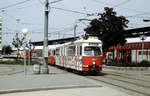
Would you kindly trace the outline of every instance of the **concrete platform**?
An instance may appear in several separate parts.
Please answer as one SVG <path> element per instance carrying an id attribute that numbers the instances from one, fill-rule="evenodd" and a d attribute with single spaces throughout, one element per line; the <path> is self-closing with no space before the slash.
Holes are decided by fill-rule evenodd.
<path id="1" fill-rule="evenodd" d="M 61 96 L 101 96 L 99 95 L 106 96 L 130 96 L 122 92 L 120 92 L 111 88 L 106 87 L 101 85 L 100 83 L 96 83 L 94 80 L 88 79 L 83 76 L 79 76 L 75 74 L 69 73 L 65 71 L 58 69 L 54 67 L 49 67 L 50 72 L 48 73 L 51 73 L 46 75 L 42 74 L 33 74 L 32 70 L 31 66 L 28 70 L 26 76 L 23 72 L 11 75 L 0 76 L 0 96 Z"/>
<path id="2" fill-rule="evenodd" d="M 44 91 L 28 92 L 14 93 L 8 94 L 3 94 L 3 96 L 130 96 L 127 94 L 125 94 L 121 92 L 119 92 L 113 89 L 106 87 L 97 87 L 93 88 L 82 88 L 68 89 L 64 89 L 50 90 Z"/>

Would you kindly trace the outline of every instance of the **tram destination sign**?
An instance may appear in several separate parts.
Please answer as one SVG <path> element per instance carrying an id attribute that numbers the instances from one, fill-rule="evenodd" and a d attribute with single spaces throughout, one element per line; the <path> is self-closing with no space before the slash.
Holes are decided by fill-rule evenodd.
<path id="1" fill-rule="evenodd" d="M 98 46 L 100 44 L 98 43 L 89 43 L 90 46 Z"/>

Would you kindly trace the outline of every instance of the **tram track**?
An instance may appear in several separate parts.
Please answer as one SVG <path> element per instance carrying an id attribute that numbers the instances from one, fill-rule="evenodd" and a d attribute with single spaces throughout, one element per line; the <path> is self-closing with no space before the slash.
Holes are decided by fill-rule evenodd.
<path id="1" fill-rule="evenodd" d="M 118 79 L 115 77 L 105 76 L 105 78 L 116 80 L 121 82 L 125 82 L 126 83 L 131 84 L 145 88 L 150 88 L 150 86 L 141 85 L 144 83 L 141 84 L 138 84 L 136 81 L 136 83 L 131 81 L 130 79 L 130 81 L 126 79 L 127 80 L 121 80 L 120 78 Z"/>
<path id="2" fill-rule="evenodd" d="M 102 77 L 101 78 L 97 78 L 97 77 L 86 76 L 86 78 L 88 78 L 97 81 L 97 82 L 102 82 L 106 84 L 108 84 L 129 91 L 129 92 L 133 92 L 138 94 L 142 94 L 140 96 L 143 95 L 143 96 L 150 96 L 150 93 L 144 92 L 142 90 L 137 89 L 137 88 L 141 88 L 142 89 L 145 88 L 145 86 L 137 85 L 135 83 L 133 85 L 138 86 L 136 88 L 130 88 L 130 87 L 123 86 L 121 84 L 116 84 L 117 83 L 112 82 L 105 79 L 108 79 L 107 77 L 103 77 L 104 79 L 101 79 Z M 120 79 L 119 82 L 122 82 L 125 83 L 129 85 L 129 83 L 128 82 L 121 81 Z M 116 80 L 116 79 L 113 79 L 113 80 Z M 109 79 L 110 79 L 110 78 Z M 147 86 L 146 86 L 147 87 Z"/>
<path id="3" fill-rule="evenodd" d="M 127 75 L 121 74 L 117 74 L 119 73 L 115 74 L 117 73 L 108 73 L 114 76 L 126 78 L 132 80 L 137 80 L 148 83 L 150 82 L 150 79 L 149 81 L 147 80 L 140 79 L 136 77 L 134 77 L 131 75 L 125 76 Z M 131 78 L 128 76 L 132 76 Z"/>
<path id="4" fill-rule="evenodd" d="M 105 71 L 101 74 L 100 74 L 93 76 L 92 76 L 88 74 L 86 75 L 85 73 L 84 76 L 75 71 L 76 72 L 72 72 L 72 74 L 77 74 L 75 75 L 81 76 L 86 79 L 86 78 L 94 81 L 95 82 L 103 83 L 109 86 L 112 86 L 112 88 L 115 87 L 118 89 L 116 90 L 120 90 L 120 89 L 124 91 L 129 94 L 132 96 L 150 96 L 150 91 L 149 93 L 150 87 L 150 86 L 148 78 L 145 80 L 146 79 L 142 78 L 142 75 L 139 75 L 135 74 L 138 76 L 136 76 L 133 74 L 128 74 L 124 73 L 126 74 L 119 72 L 121 73 L 117 72 L 109 72 Z M 130 94 L 135 94 L 133 95 Z"/>

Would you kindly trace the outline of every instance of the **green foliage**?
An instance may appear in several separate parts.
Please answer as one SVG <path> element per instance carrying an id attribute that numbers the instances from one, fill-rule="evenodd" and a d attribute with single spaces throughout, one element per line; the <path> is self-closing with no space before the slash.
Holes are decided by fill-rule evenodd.
<path id="1" fill-rule="evenodd" d="M 141 61 L 141 62 L 136 64 L 135 62 L 129 63 L 123 62 L 125 63 L 121 62 L 123 63 L 110 62 L 105 65 L 109 66 L 113 66 L 124 67 L 150 67 L 150 62 L 149 62 L 145 60 Z"/>
<path id="2" fill-rule="evenodd" d="M 18 34 L 17 32 L 15 38 L 13 38 L 13 39 L 12 45 L 16 48 L 17 48 L 17 58 L 18 60 L 20 48 L 23 46 L 23 42 L 25 38 L 24 37 L 20 38 L 18 38 Z"/>
<path id="3" fill-rule="evenodd" d="M 140 66 L 143 66 L 150 67 L 150 62 L 149 62 L 145 60 L 144 60 L 140 62 Z"/>
<path id="4" fill-rule="evenodd" d="M 117 16 L 116 12 L 112 10 L 114 9 L 112 8 L 105 7 L 104 10 L 106 12 L 100 13 L 97 15 L 101 17 L 97 19 L 93 19 L 90 23 L 90 27 L 89 25 L 86 29 L 83 30 L 85 30 L 87 35 L 94 35 L 99 36 L 99 39 L 101 39 L 103 43 L 103 47 L 106 51 L 109 47 L 113 46 L 117 46 L 115 45 L 119 44 L 123 45 L 126 41 L 124 37 L 124 28 L 127 28 L 127 25 L 129 21 L 123 16 Z"/>
<path id="5" fill-rule="evenodd" d="M 10 45 L 6 46 L 3 46 L 2 49 L 2 53 L 3 55 L 7 54 L 11 54 L 13 51 Z"/>

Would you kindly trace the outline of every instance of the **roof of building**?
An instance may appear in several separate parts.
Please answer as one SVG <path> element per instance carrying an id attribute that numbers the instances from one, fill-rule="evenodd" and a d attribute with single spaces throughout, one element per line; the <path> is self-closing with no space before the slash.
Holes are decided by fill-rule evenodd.
<path id="1" fill-rule="evenodd" d="M 146 27 L 138 28 L 133 29 L 125 30 L 125 37 L 127 38 L 140 37 L 140 35 L 143 35 L 150 36 L 150 26 Z"/>
<path id="2" fill-rule="evenodd" d="M 79 37 L 71 37 L 69 38 L 65 38 L 61 39 L 51 40 L 48 41 L 48 45 L 59 44 L 61 44 L 67 42 L 73 41 L 77 38 Z M 37 42 L 32 42 L 32 44 L 36 46 L 40 46 L 43 45 L 43 41 L 39 41 Z"/>
<path id="3" fill-rule="evenodd" d="M 140 37 L 139 39 L 140 35 L 144 35 L 143 34 L 147 36 L 150 36 L 150 26 L 146 27 L 132 29 L 130 29 L 123 31 L 125 32 L 125 36 L 124 34 L 125 38 L 127 38 L 127 42 L 129 43 L 134 42 L 141 42 Z M 80 37 L 71 37 L 69 38 L 65 38 L 61 39 L 51 40 L 48 41 L 48 45 L 52 45 L 61 44 L 66 42 L 70 42 L 75 40 Z M 33 42 L 31 43 L 35 46 L 39 46 L 43 45 L 43 41 L 39 41 L 37 42 Z M 146 42 L 150 42 L 150 37 L 146 37 L 148 38 L 144 41 Z"/>

